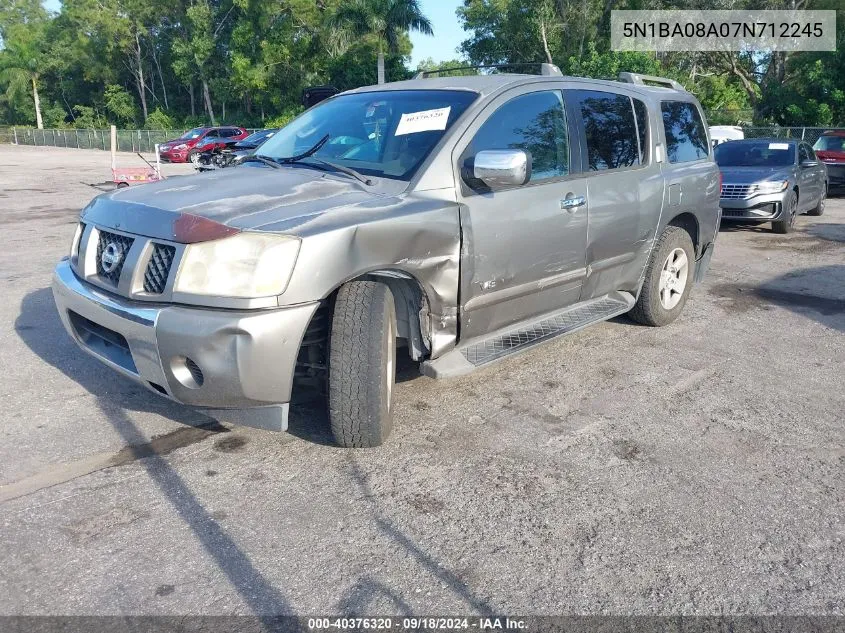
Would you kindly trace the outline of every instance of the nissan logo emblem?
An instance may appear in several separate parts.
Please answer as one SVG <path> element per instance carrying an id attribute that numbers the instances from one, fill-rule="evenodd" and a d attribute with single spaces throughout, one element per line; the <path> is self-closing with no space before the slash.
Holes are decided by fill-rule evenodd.
<path id="1" fill-rule="evenodd" d="M 120 263 L 123 257 L 123 252 L 115 242 L 109 242 L 101 255 L 101 263 L 103 271 L 108 274 L 114 271 Z"/>

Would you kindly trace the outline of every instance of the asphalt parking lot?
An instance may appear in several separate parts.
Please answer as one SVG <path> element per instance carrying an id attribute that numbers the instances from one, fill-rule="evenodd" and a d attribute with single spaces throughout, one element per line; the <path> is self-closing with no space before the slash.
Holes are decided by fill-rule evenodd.
<path id="1" fill-rule="evenodd" d="M 322 413 L 306 400 L 293 408 L 289 435 L 214 424 L 207 417 L 158 398 L 78 352 L 60 325 L 49 288 L 53 265 L 68 251 L 78 212 L 97 192 L 85 184 L 107 179 L 110 157 L 101 151 L 0 147 L 0 277 L 4 294 L 0 309 L 0 420 L 0 615 L 19 614 L 747 614 L 845 614 L 845 198 L 830 200 L 822 218 L 799 217 L 795 234 L 777 236 L 764 227 L 722 229 L 709 275 L 695 290 L 679 322 L 654 330 L 619 317 L 468 377 L 436 382 L 404 366 L 396 390 L 396 429 L 387 446 L 369 451 L 348 451 L 329 446 Z M 190 173 L 187 166 L 166 166 L 166 174 Z"/>

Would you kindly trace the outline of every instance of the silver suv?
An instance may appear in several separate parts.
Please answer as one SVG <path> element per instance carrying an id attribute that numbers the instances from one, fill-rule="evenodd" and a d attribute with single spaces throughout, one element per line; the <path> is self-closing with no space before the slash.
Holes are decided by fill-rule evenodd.
<path id="1" fill-rule="evenodd" d="M 719 225 L 719 176 L 699 103 L 673 81 L 627 74 L 612 82 L 566 77 L 547 65 L 543 75 L 490 75 L 449 78 L 425 78 L 351 90 L 320 103 L 282 129 L 242 166 L 115 191 L 96 198 L 83 210 L 70 255 L 56 269 L 52 291 L 68 334 L 84 349 L 119 372 L 167 398 L 206 409 L 219 420 L 285 431 L 293 384 L 310 381 L 326 389 L 331 428 L 339 445 L 361 447 L 379 445 L 390 434 L 397 349 L 420 362 L 424 374 L 439 378 L 467 373 L 554 337 L 624 313 L 647 325 L 667 325 L 680 314 L 693 284 L 707 269 Z"/>

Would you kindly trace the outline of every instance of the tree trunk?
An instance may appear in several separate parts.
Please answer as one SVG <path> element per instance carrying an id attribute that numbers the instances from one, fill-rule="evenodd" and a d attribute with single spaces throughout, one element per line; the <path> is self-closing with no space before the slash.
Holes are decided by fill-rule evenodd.
<path id="1" fill-rule="evenodd" d="M 377 65 L 377 75 L 378 79 L 377 83 L 381 85 L 385 83 L 385 61 L 383 52 L 380 47 L 378 54 Z"/>
<path id="2" fill-rule="evenodd" d="M 226 103 L 225 98 L 222 102 L 222 107 L 221 122 L 225 124 L 226 116 Z"/>
<path id="3" fill-rule="evenodd" d="M 156 53 L 154 44 L 152 48 L 153 59 L 158 72 L 159 78 L 162 88 L 164 105 L 166 110 L 169 110 L 168 100 L 165 83 L 159 59 Z"/>
<path id="4" fill-rule="evenodd" d="M 546 56 L 546 59 L 549 64 L 553 64 L 552 57 L 548 45 L 546 31 L 545 22 L 542 18 L 540 22 L 541 35 L 543 46 L 544 52 Z"/>
<path id="5" fill-rule="evenodd" d="M 33 96 L 36 115 L 37 129 L 43 129 L 43 123 L 40 105 L 40 100 L 37 88 L 37 76 L 32 74 L 31 79 L 33 92 Z"/>
<path id="6" fill-rule="evenodd" d="M 205 78 L 203 76 L 202 80 L 203 96 L 206 108 L 207 113 L 210 119 L 212 127 L 217 125 L 217 124 L 213 110 L 210 95 L 208 84 Z"/>
<path id="7" fill-rule="evenodd" d="M 188 86 L 189 90 L 190 104 L 190 108 L 191 116 L 194 117 L 196 116 L 195 105 L 195 93 L 192 81 Z"/>
<path id="8" fill-rule="evenodd" d="M 135 57 L 136 84 L 141 102 L 144 122 L 148 117 L 148 110 L 146 96 L 146 91 L 143 68 L 142 57 L 142 52 L 140 42 L 140 38 L 138 33 L 136 30 L 135 37 L 136 46 L 134 51 Z"/>

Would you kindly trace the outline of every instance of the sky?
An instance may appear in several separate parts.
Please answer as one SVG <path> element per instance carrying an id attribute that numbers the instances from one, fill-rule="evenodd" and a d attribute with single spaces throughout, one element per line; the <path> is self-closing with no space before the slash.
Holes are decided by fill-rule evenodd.
<path id="1" fill-rule="evenodd" d="M 411 67 L 415 68 L 421 60 L 431 57 L 436 62 L 460 58 L 456 50 L 466 37 L 456 16 L 455 10 L 462 4 L 461 0 L 420 0 L 420 4 L 424 14 L 428 17 L 432 24 L 435 36 L 427 36 L 411 31 L 411 39 L 413 46 Z M 60 0 L 44 0 L 43 5 L 49 10 L 57 12 L 60 8 Z"/>
<path id="2" fill-rule="evenodd" d="M 412 31 L 410 35 L 413 46 L 411 67 L 415 69 L 419 62 L 429 57 L 433 58 L 435 62 L 462 58 L 456 50 L 467 36 L 463 30 L 455 12 L 458 7 L 462 4 L 461 0 L 419 0 L 423 12 L 431 21 L 435 36 L 427 36 Z"/>

